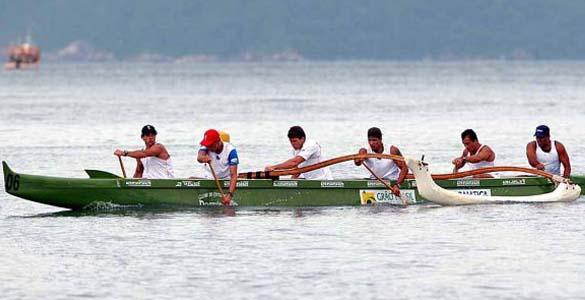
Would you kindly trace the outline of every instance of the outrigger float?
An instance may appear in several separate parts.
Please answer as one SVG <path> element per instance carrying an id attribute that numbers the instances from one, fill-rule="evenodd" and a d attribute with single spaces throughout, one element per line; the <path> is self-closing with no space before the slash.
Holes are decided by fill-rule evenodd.
<path id="1" fill-rule="evenodd" d="M 406 159 L 407 164 L 414 174 L 401 185 L 401 197 L 394 196 L 387 188 L 387 184 L 376 180 L 301 180 L 281 179 L 277 176 L 297 174 L 341 162 L 355 159 L 372 157 L 404 160 L 404 158 L 386 154 L 367 154 L 363 155 L 347 155 L 304 168 L 270 172 L 241 172 L 232 206 L 275 207 L 354 206 L 377 204 L 403 205 L 433 202 L 443 205 L 454 205 L 505 202 L 558 202 L 573 201 L 583 194 L 585 176 L 573 176 L 570 181 L 539 171 L 515 167 L 496 167 L 453 174 L 431 175 L 426 164 L 418 160 Z M 123 178 L 111 173 L 95 170 L 86 170 L 89 178 L 66 178 L 23 174 L 15 172 L 3 161 L 5 189 L 7 193 L 31 201 L 74 210 L 109 208 L 129 208 L 194 207 L 221 206 L 221 196 L 214 180 L 202 179 L 137 179 Z M 522 171 L 546 176 L 529 176 L 477 179 L 460 177 L 495 171 Z M 219 182 L 226 188 L 229 184 L 228 180 Z"/>
<path id="2" fill-rule="evenodd" d="M 549 179 L 556 182 L 554 190 L 538 194 L 520 195 L 491 195 L 468 193 L 460 193 L 448 190 L 435 183 L 429 171 L 427 164 L 419 160 L 409 158 L 405 158 L 406 163 L 414 175 L 417 186 L 417 190 L 421 197 L 437 204 L 444 205 L 462 205 L 479 204 L 502 203 L 536 203 L 559 202 L 569 202 L 574 201 L 580 197 L 582 190 L 581 186 L 574 183 L 570 180 L 557 176 L 546 174 Z"/>

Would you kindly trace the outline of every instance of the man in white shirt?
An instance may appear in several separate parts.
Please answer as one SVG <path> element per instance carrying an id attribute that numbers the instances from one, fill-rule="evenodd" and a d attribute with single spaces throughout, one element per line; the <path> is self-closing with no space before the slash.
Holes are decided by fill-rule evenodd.
<path id="1" fill-rule="evenodd" d="M 535 140 L 527 144 L 526 151 L 527 159 L 531 166 L 539 170 L 542 170 L 557 175 L 561 175 L 561 163 L 563 166 L 563 177 L 568 178 L 570 177 L 571 167 L 569 156 L 563 144 L 558 141 L 550 139 L 550 130 L 548 126 L 544 125 L 541 125 L 536 128 L 535 135 Z"/>
<path id="2" fill-rule="evenodd" d="M 374 158 L 369 158 L 364 160 L 360 159 L 354 161 L 357 166 L 358 166 L 364 163 L 379 177 L 383 179 L 393 180 L 397 183 L 392 184 L 391 187 L 393 193 L 398 196 L 400 195 L 399 185 L 401 185 L 404 181 L 408 172 L 408 168 L 404 162 L 399 160 L 382 159 Z M 383 153 L 385 149 L 382 140 L 382 133 L 380 129 L 376 127 L 372 127 L 367 131 L 368 142 L 370 149 L 369 153 Z M 390 154 L 402 156 L 400 150 L 395 146 L 391 144 L 389 151 Z M 361 148 L 357 154 L 367 154 L 369 151 L 365 148 Z M 370 179 L 376 179 L 374 175 L 370 175 Z"/>
<path id="3" fill-rule="evenodd" d="M 325 160 L 322 155 L 321 147 L 317 142 L 310 140 L 306 140 L 306 136 L 304 130 L 299 126 L 294 126 L 289 129 L 287 136 L 293 149 L 292 153 L 293 157 L 286 161 L 279 164 L 266 166 L 265 171 L 269 172 L 276 170 L 306 167 L 321 162 Z M 292 178 L 310 179 L 317 180 L 333 180 L 330 168 L 326 167 L 312 171 L 293 176 Z"/>
<path id="4" fill-rule="evenodd" d="M 470 170 L 474 170 L 489 167 L 494 167 L 496 156 L 495 152 L 487 145 L 480 143 L 476 133 L 471 129 L 466 129 L 461 134 L 461 138 L 464 149 L 461 156 L 453 159 L 452 163 L 454 166 L 454 173 L 466 165 L 468 165 Z M 473 178 L 490 178 L 494 176 L 487 174 L 474 175 Z"/>
<path id="5" fill-rule="evenodd" d="M 223 142 L 218 131 L 214 129 L 209 129 L 204 133 L 204 137 L 200 144 L 201 146 L 198 152 L 197 161 L 201 163 L 207 163 L 212 165 L 218 179 L 230 180 L 229 190 L 222 200 L 223 204 L 229 204 L 231 201 L 237 185 L 237 167 L 239 163 L 239 160 L 236 148 L 231 144 L 227 142 Z M 211 174 L 208 174 L 207 178 L 212 178 Z"/>
<path id="6" fill-rule="evenodd" d="M 174 178 L 174 173 L 171 159 L 169 154 L 164 145 L 156 142 L 157 130 L 151 125 L 146 125 L 142 128 L 141 137 L 145 144 L 145 148 L 141 150 L 128 151 L 119 149 L 115 150 L 114 155 L 119 156 L 128 156 L 136 159 L 137 163 L 135 172 L 133 178 L 164 179 Z"/>

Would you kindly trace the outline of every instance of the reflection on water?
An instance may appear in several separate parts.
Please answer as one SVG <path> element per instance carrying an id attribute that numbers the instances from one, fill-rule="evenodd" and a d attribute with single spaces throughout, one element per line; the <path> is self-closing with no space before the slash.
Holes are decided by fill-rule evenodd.
<path id="1" fill-rule="evenodd" d="M 158 219 L 171 218 L 177 214 L 211 218 L 256 216 L 260 217 L 265 216 L 278 216 L 282 215 L 289 216 L 296 218 L 310 217 L 324 214 L 330 211 L 334 212 L 337 211 L 358 209 L 360 213 L 367 214 L 376 214 L 390 211 L 398 213 L 407 207 L 393 205 L 381 204 L 358 207 L 300 207 L 296 208 L 280 207 L 243 207 L 223 206 L 201 207 L 191 207 L 187 206 L 181 207 L 151 208 L 130 208 L 95 210 L 64 210 L 46 213 L 46 212 L 29 215 L 20 215 L 6 216 L 6 218 L 69 218 L 89 217 L 110 218 L 129 217 L 141 219 Z M 441 206 L 430 204 L 424 204 L 422 205 L 417 205 L 418 209 L 433 207 L 437 208 Z"/>

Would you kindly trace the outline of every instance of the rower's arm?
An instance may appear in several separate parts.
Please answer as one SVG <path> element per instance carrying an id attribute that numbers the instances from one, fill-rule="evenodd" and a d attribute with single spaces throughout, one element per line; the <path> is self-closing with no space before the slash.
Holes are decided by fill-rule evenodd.
<path id="1" fill-rule="evenodd" d="M 229 192 L 233 195 L 235 192 L 237 186 L 238 170 L 237 165 L 230 165 L 229 169 L 230 171 L 230 183 L 228 191 Z"/>
<path id="2" fill-rule="evenodd" d="M 465 161 L 468 162 L 472 163 L 476 163 L 484 161 L 488 161 L 493 152 L 490 148 L 486 146 L 479 153 L 465 157 Z"/>
<path id="3" fill-rule="evenodd" d="M 467 149 L 464 149 L 461 156 L 454 159 L 453 159 L 452 163 L 455 165 L 454 172 L 455 172 L 465 166 L 465 162 L 464 158 L 466 158 L 468 153 Z"/>
<path id="4" fill-rule="evenodd" d="M 563 172 L 563 177 L 568 178 L 570 177 L 571 170 L 571 166 L 569 157 L 567 152 L 563 144 L 559 142 L 556 142 L 557 154 L 558 152 L 560 162 L 562 163 L 564 171 Z"/>
<path id="5" fill-rule="evenodd" d="M 400 172 L 397 181 L 397 185 L 402 185 L 405 179 L 408 172 L 408 168 L 406 164 L 403 160 L 393 160 L 396 165 L 400 168 Z M 402 155 L 400 151 L 397 147 L 393 146 L 391 146 L 390 153 L 394 155 L 397 155 L 402 157 Z"/>
<path id="6" fill-rule="evenodd" d="M 364 161 L 364 159 L 355 159 L 354 162 L 356 166 L 360 166 Z M 359 148 L 358 154 L 360 155 L 367 154 L 367 149 L 363 148 L 361 148 L 360 150 Z"/>
<path id="7" fill-rule="evenodd" d="M 134 172 L 133 178 L 142 178 L 143 173 L 144 169 L 144 167 L 140 160 L 141 159 L 136 159 L 137 163 L 135 173 Z"/>
<path id="8" fill-rule="evenodd" d="M 158 144 L 156 144 L 151 147 L 145 150 L 140 150 L 128 151 L 126 155 L 127 156 L 134 158 L 139 159 L 152 156 L 157 157 L 162 153 L 163 148 Z"/>
<path id="9" fill-rule="evenodd" d="M 210 157 L 209 156 L 207 151 L 203 150 L 199 150 L 197 156 L 197 161 L 200 163 L 206 163 L 211 161 Z"/>
<path id="10" fill-rule="evenodd" d="M 533 141 L 533 142 L 528 143 L 526 147 L 526 154 L 529 164 L 533 167 L 538 169 L 538 164 L 539 166 L 540 162 L 538 162 L 536 154 L 536 142 Z"/>
<path id="11" fill-rule="evenodd" d="M 302 157 L 300 156 L 296 156 L 282 163 L 276 165 L 270 166 L 274 169 L 272 170 L 288 169 L 295 168 L 301 163 L 305 161 L 306 160 Z"/>

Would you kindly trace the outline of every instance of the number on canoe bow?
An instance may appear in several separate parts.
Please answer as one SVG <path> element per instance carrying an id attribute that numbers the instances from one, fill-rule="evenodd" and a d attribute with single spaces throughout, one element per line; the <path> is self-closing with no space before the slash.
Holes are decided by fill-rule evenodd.
<path id="1" fill-rule="evenodd" d="M 17 191 L 19 190 L 20 182 L 19 184 L 20 176 L 20 175 L 16 174 L 18 175 L 9 174 L 6 179 L 5 186 L 6 184 L 6 191 L 10 191 L 12 189 L 13 191 Z"/>

